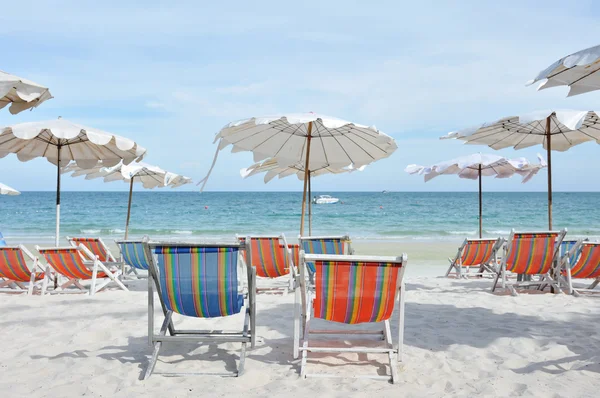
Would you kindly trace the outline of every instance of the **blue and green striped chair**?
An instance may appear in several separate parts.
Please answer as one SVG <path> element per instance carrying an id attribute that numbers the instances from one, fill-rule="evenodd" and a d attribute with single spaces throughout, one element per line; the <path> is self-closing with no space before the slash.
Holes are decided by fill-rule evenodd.
<path id="1" fill-rule="evenodd" d="M 114 242 L 119 246 L 121 254 L 121 260 L 124 264 L 129 266 L 128 273 L 133 273 L 138 279 L 142 278 L 138 272 L 139 270 L 148 271 L 150 264 L 150 259 L 146 254 L 142 240 L 118 240 Z"/>
<path id="2" fill-rule="evenodd" d="M 306 254 L 327 255 L 351 255 L 354 253 L 351 246 L 351 238 L 347 235 L 342 236 L 313 236 L 299 237 L 300 249 L 304 251 Z M 315 267 L 313 263 L 307 263 L 307 268 L 311 276 L 315 271 Z"/>
<path id="3" fill-rule="evenodd" d="M 235 372 L 220 374 L 224 376 L 239 376 L 243 373 L 247 343 L 254 347 L 255 341 L 255 320 L 256 274 L 254 268 L 245 263 L 240 254 L 246 248 L 243 242 L 220 244 L 163 243 L 148 242 L 147 238 L 143 244 L 146 255 L 150 260 L 148 284 L 149 304 L 149 341 L 154 347 L 152 358 L 144 374 L 144 379 L 150 377 L 156 364 L 161 346 L 163 342 L 187 342 L 191 341 L 216 343 L 237 342 L 242 344 L 239 364 Z M 196 318 L 209 318 L 224 317 L 240 313 L 245 308 L 244 324 L 241 331 L 231 331 L 213 330 L 210 326 L 200 330 L 188 330 L 176 329 L 172 319 L 174 314 Z M 158 292 L 165 319 L 158 335 L 154 330 L 154 288 Z M 243 294 L 244 288 L 237 277 L 240 263 L 246 272 L 247 294 Z"/>

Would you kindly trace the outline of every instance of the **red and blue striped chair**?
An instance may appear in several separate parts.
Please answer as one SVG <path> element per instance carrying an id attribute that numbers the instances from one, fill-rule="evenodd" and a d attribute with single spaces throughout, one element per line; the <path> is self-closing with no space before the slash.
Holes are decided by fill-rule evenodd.
<path id="1" fill-rule="evenodd" d="M 78 247 L 64 247 L 42 248 L 36 245 L 36 248 L 54 270 L 57 276 L 67 280 L 63 283 L 52 292 L 57 293 L 66 293 L 86 291 L 89 295 L 93 295 L 103 289 L 111 283 L 115 283 L 121 289 L 128 291 L 127 287 L 117 278 L 121 273 L 121 269 L 116 269 L 111 272 L 106 264 L 93 255 L 85 246 L 81 245 Z M 84 281 L 90 281 L 90 285 L 88 290 L 81 282 Z M 75 286 L 78 290 L 66 289 L 71 286 Z M 98 284 L 98 278 L 103 280 Z"/>
<path id="2" fill-rule="evenodd" d="M 459 248 L 455 258 L 449 258 L 450 265 L 446 273 L 445 277 L 454 276 L 457 278 L 467 278 L 470 276 L 484 276 L 486 275 L 495 276 L 497 272 L 496 265 L 496 259 L 497 253 L 504 241 L 500 238 L 496 239 L 466 239 Z M 470 272 L 472 268 L 477 270 L 474 272 Z"/>
<path id="3" fill-rule="evenodd" d="M 500 281 L 502 289 L 508 289 L 513 296 L 517 296 L 517 288 L 537 287 L 541 289 L 548 285 L 559 291 L 558 272 L 559 252 L 562 241 L 568 230 L 564 229 L 560 231 L 520 232 L 512 231 L 504 250 L 504 254 L 492 288 L 492 293 L 496 290 Z M 526 276 L 523 281 L 509 281 L 508 277 L 509 273 Z M 538 276 L 538 280 L 533 280 L 533 276 Z"/>
<path id="4" fill-rule="evenodd" d="M 583 293 L 600 293 L 599 291 L 593 289 L 600 283 L 600 243 L 593 243 L 582 241 L 578 241 L 568 252 L 564 253 L 561 263 L 562 267 L 561 271 L 562 275 L 566 276 L 568 289 L 569 293 L 577 296 Z M 584 288 L 575 287 L 572 282 L 572 279 L 593 279 L 593 282 L 588 287 Z"/>
<path id="5" fill-rule="evenodd" d="M 301 252 L 300 267 L 300 292 L 303 297 L 302 306 L 296 299 L 296 312 L 294 329 L 294 359 L 302 352 L 301 377 L 313 376 L 307 372 L 308 352 L 329 352 L 333 353 L 350 352 L 366 354 L 387 354 L 392 376 L 364 376 L 371 378 L 382 378 L 398 382 L 397 363 L 402 360 L 404 321 L 404 291 L 403 276 L 407 263 L 407 256 L 393 257 L 343 255 L 312 255 Z M 310 343 L 310 336 L 323 335 L 365 336 L 374 335 L 385 341 L 382 347 L 361 347 L 357 346 L 343 347 L 327 345 L 323 342 L 316 346 Z M 380 325 L 380 330 L 346 330 L 339 328 L 335 330 L 311 330 L 311 318 L 339 324 L 353 325 L 361 323 L 371 323 Z M 397 302 L 399 307 L 398 322 L 398 341 L 394 345 L 389 322 Z M 309 261 L 315 265 L 315 289 L 307 288 L 304 276 Z M 303 338 L 300 344 L 300 307 L 304 324 Z"/>
<path id="6" fill-rule="evenodd" d="M 142 378 L 148 379 L 154 370 L 162 344 L 166 342 L 179 342 L 242 343 L 239 364 L 235 372 L 220 374 L 224 376 L 238 376 L 243 373 L 247 344 L 254 348 L 255 340 L 255 289 L 256 269 L 246 264 L 240 253 L 246 248 L 243 242 L 219 244 L 155 243 L 144 241 L 144 247 L 150 260 L 148 292 L 149 296 L 149 343 L 155 347 L 150 362 Z M 240 313 L 245 308 L 244 324 L 241 331 L 231 331 L 213 330 L 209 327 L 204 330 L 186 330 L 174 328 L 173 317 L 179 315 L 194 318 L 209 318 L 224 317 Z M 154 331 L 154 288 L 158 293 L 165 320 L 158 334 Z M 244 287 L 238 282 L 238 271 L 241 263 L 246 273 L 248 287 L 246 295 L 242 294 Z"/>
<path id="7" fill-rule="evenodd" d="M 44 269 L 41 265 L 38 258 L 33 256 L 23 245 L 13 247 L 6 246 L 0 247 L 0 287 L 5 291 L 15 292 L 17 288 L 31 296 L 35 290 L 40 291 L 41 295 L 45 294 L 50 276 L 50 267 Z M 31 270 L 27 265 L 26 257 L 30 259 L 33 263 Z M 28 283 L 27 288 L 24 283 Z"/>
<path id="8" fill-rule="evenodd" d="M 297 262 L 294 261 L 294 257 L 299 255 L 299 245 L 292 245 L 288 244 L 284 234 L 277 236 L 259 236 L 237 237 L 242 242 L 250 242 L 249 246 L 251 253 L 251 260 L 248 259 L 248 255 L 245 250 L 243 254 L 245 261 L 255 268 L 257 277 L 273 279 L 288 276 L 287 290 L 291 292 L 294 288 L 294 282 L 297 274 L 296 269 Z M 275 287 L 273 288 L 258 288 L 258 291 L 280 291 L 282 287 Z"/>

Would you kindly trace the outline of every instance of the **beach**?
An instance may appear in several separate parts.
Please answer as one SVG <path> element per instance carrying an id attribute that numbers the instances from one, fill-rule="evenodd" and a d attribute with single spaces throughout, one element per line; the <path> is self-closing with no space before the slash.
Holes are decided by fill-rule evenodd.
<path id="1" fill-rule="evenodd" d="M 147 338 L 147 280 L 128 282 L 130 292 L 111 290 L 101 292 L 92 297 L 77 295 L 32 296 L 4 294 L 0 303 L 2 314 L 0 337 L 6 343 L 0 353 L 3 376 L 0 380 L 0 389 L 8 396 L 198 396 L 304 396 L 308 395 L 331 396 L 364 395 L 421 397 L 520 396 L 566 396 L 597 397 L 600 343 L 597 333 L 600 302 L 594 298 L 547 294 L 522 294 L 517 297 L 490 293 L 491 280 L 460 280 L 443 278 L 447 262 L 444 258 L 455 254 L 457 246 L 454 242 L 429 243 L 399 242 L 395 243 L 359 243 L 354 246 L 358 254 L 398 255 L 405 250 L 409 257 L 406 277 L 406 307 L 404 353 L 398 385 L 379 380 L 344 378 L 356 374 L 383 374 L 388 371 L 385 355 L 312 354 L 309 363 L 310 373 L 333 373 L 342 378 L 299 378 L 300 361 L 292 358 L 294 295 L 259 294 L 257 300 L 257 344 L 247 355 L 244 375 L 238 378 L 207 376 L 164 377 L 164 373 L 198 373 L 232 371 L 238 358 L 240 344 L 223 344 L 206 346 L 184 343 L 165 345 L 154 373 L 147 382 L 139 380 L 152 351 Z M 243 323 L 239 315 L 211 320 L 203 324 L 205 328 L 237 328 Z M 199 325 L 197 320 L 176 318 L 175 325 Z M 391 320 L 393 336 L 397 330 L 397 313 Z M 269 281 L 259 280 L 259 287 L 270 285 Z"/>

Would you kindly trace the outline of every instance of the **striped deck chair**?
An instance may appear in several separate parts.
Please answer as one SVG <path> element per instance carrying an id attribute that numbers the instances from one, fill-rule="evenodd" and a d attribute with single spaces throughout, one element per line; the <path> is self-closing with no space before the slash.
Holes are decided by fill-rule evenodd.
<path id="1" fill-rule="evenodd" d="M 569 259 L 570 264 L 574 264 L 577 259 L 581 249 L 580 243 L 585 241 L 586 243 L 589 239 L 585 238 L 583 239 L 565 239 L 561 242 L 560 251 L 560 258 L 564 260 L 564 256 L 568 253 L 571 252 Z M 577 246 L 577 249 L 575 250 L 572 249 Z"/>
<path id="2" fill-rule="evenodd" d="M 142 279 L 138 271 L 140 270 L 144 271 L 148 271 L 150 264 L 150 260 L 147 256 L 143 244 L 143 240 L 116 240 L 115 242 L 119 248 L 121 253 L 121 260 L 126 265 L 130 267 L 128 273 L 133 273 L 137 279 Z"/>
<path id="3" fill-rule="evenodd" d="M 217 374 L 221 376 L 238 376 L 243 373 L 247 344 L 253 348 L 255 343 L 255 332 L 256 268 L 247 265 L 239 253 L 246 248 L 243 242 L 220 244 L 155 243 L 145 240 L 144 246 L 151 261 L 149 270 L 148 287 L 149 306 L 148 310 L 149 322 L 149 343 L 155 347 L 149 364 L 144 373 L 143 379 L 149 378 L 153 372 L 162 344 L 168 342 L 242 343 L 239 363 L 235 372 Z M 241 331 L 230 331 L 214 330 L 210 326 L 204 330 L 188 330 L 176 329 L 173 322 L 174 314 L 195 318 L 210 318 L 223 317 L 240 313 L 245 306 L 244 324 Z M 154 329 L 154 288 L 158 293 L 164 316 L 164 321 L 158 335 Z M 247 296 L 239 293 L 244 290 L 238 280 L 238 270 L 241 264 L 246 272 Z"/>
<path id="4" fill-rule="evenodd" d="M 347 235 L 342 236 L 317 236 L 299 237 L 300 249 L 304 251 L 307 254 L 350 255 L 354 254 L 351 244 L 351 238 Z M 315 268 L 312 263 L 307 263 L 308 270 L 310 275 L 314 274 Z"/>
<path id="5" fill-rule="evenodd" d="M 553 287 L 555 291 L 559 291 L 559 278 L 557 277 L 560 245 L 568 230 L 564 229 L 560 231 L 520 232 L 511 231 L 508 243 L 504 249 L 504 254 L 492 288 L 493 293 L 501 280 L 501 287 L 510 291 L 513 296 L 517 295 L 517 288 L 526 288 L 537 286 L 540 290 L 549 285 Z M 523 275 L 524 281 L 508 282 L 508 273 Z M 539 275 L 538 280 L 531 280 L 531 276 Z"/>
<path id="6" fill-rule="evenodd" d="M 561 274 L 565 276 L 569 294 L 578 296 L 582 293 L 600 293 L 599 291 L 593 289 L 600 283 L 600 243 L 591 243 L 580 240 L 569 251 L 564 254 L 561 263 Z M 574 287 L 572 283 L 572 279 L 593 279 L 592 284 L 585 288 Z"/>
<path id="7" fill-rule="evenodd" d="M 308 374 L 307 369 L 308 352 L 317 352 L 375 354 L 387 354 L 391 376 L 352 376 L 391 380 L 394 383 L 398 381 L 397 363 L 402 361 L 404 322 L 404 291 L 403 276 L 407 262 L 406 253 L 399 257 L 362 256 L 346 255 L 312 255 L 301 252 L 300 273 L 301 294 L 307 297 L 301 302 L 309 304 L 302 307 L 302 314 L 305 322 L 302 343 L 300 343 L 300 305 L 297 298 L 294 326 L 294 359 L 302 352 L 301 377 L 328 376 L 321 374 Z M 352 336 L 367 337 L 372 334 L 384 341 L 383 346 L 352 346 L 340 348 L 338 343 L 334 346 L 326 345 L 326 340 L 317 345 L 311 344 L 309 338 L 314 335 L 343 335 L 345 343 L 350 344 L 346 339 Z M 361 323 L 372 323 L 382 327 L 378 330 L 348 330 L 349 327 L 332 330 L 311 330 L 311 318 L 318 319 L 338 324 L 353 325 Z M 399 305 L 398 326 L 398 342 L 393 344 L 389 320 L 393 313 L 397 300 Z M 310 261 L 315 267 L 315 290 L 306 287 L 306 280 L 303 276 Z"/>
<path id="8" fill-rule="evenodd" d="M 251 253 L 251 261 L 249 261 L 247 251 L 243 251 L 244 260 L 250 265 L 256 268 L 256 276 L 263 278 L 268 278 L 272 279 L 287 276 L 287 291 L 293 291 L 294 287 L 294 282 L 297 274 L 296 269 L 296 264 L 293 259 L 294 253 L 294 247 L 288 244 L 284 234 L 277 236 L 258 236 L 238 237 L 238 240 L 245 242 L 251 242 L 249 246 Z M 264 291 L 281 291 L 281 287 L 276 287 L 272 288 L 257 288 L 257 292 Z M 298 245 L 297 244 L 296 249 L 299 254 Z"/>
<path id="9" fill-rule="evenodd" d="M 467 278 L 470 276 L 495 276 L 497 272 L 496 265 L 496 260 L 497 252 L 505 241 L 501 238 L 496 239 L 466 239 L 459 248 L 455 258 L 449 258 L 450 265 L 445 275 L 448 278 L 451 274 L 457 278 Z M 477 271 L 471 272 L 472 269 Z"/>
<path id="10" fill-rule="evenodd" d="M 50 267 L 43 268 L 38 258 L 33 256 L 29 250 L 28 251 L 24 245 L 14 247 L 10 247 L 6 246 L 0 247 L 0 288 L 4 291 L 14 292 L 20 290 L 31 296 L 36 289 L 44 296 L 50 276 Z M 31 269 L 27 267 L 26 258 L 29 258 L 33 263 Z M 27 288 L 24 283 L 28 283 Z"/>
<path id="11" fill-rule="evenodd" d="M 66 282 L 54 289 L 54 293 L 66 293 L 86 291 L 89 295 L 93 295 L 103 289 L 109 284 L 113 282 L 121 289 L 128 291 L 127 287 L 117 278 L 121 273 L 120 269 L 111 272 L 106 264 L 93 255 L 85 246 L 81 245 L 78 247 L 64 247 L 42 248 L 36 245 L 36 249 L 44 256 L 48 263 L 54 270 L 57 276 L 65 278 Z M 90 280 L 91 282 L 89 289 L 86 289 L 80 282 Z M 71 286 L 75 286 L 79 290 L 66 289 Z M 103 279 L 99 283 L 98 279 Z"/>
<path id="12" fill-rule="evenodd" d="M 66 237 L 72 247 L 77 247 L 81 245 L 85 246 L 93 255 L 98 257 L 99 260 L 106 264 L 107 262 L 112 263 L 120 263 L 112 254 L 109 249 L 106 245 L 101 238 L 74 237 Z"/>

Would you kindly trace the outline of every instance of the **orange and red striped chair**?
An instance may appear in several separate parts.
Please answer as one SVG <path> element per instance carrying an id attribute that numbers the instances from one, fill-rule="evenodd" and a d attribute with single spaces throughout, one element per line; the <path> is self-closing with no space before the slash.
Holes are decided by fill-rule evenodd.
<path id="1" fill-rule="evenodd" d="M 41 266 L 38 258 L 33 256 L 23 245 L 13 247 L 5 246 L 0 248 L 0 287 L 5 291 L 13 292 L 19 289 L 31 296 L 36 288 L 43 295 L 45 294 L 49 277 L 49 268 L 45 269 Z M 31 270 L 27 265 L 26 257 L 30 259 L 33 263 Z M 27 287 L 23 284 L 28 283 Z"/>
<path id="2" fill-rule="evenodd" d="M 568 289 L 569 293 L 577 296 L 581 293 L 600 293 L 599 291 L 593 289 L 600 283 L 600 243 L 594 243 L 579 241 L 569 251 L 563 254 L 563 258 L 561 263 L 562 267 L 562 273 L 566 276 Z M 593 279 L 593 282 L 588 287 L 584 288 L 575 287 L 572 282 L 572 279 Z"/>
<path id="3" fill-rule="evenodd" d="M 295 319 L 294 352 L 295 359 L 302 351 L 301 377 L 310 377 L 306 366 L 309 352 L 353 352 L 365 354 L 387 354 L 392 376 L 368 376 L 372 378 L 382 378 L 398 382 L 397 362 L 401 361 L 403 341 L 404 319 L 404 293 L 403 276 L 407 262 L 406 253 L 399 257 L 338 255 L 312 255 L 301 252 L 300 267 L 301 294 L 304 298 L 301 304 L 296 300 L 297 309 L 302 304 L 302 321 L 297 311 Z M 322 342 L 316 346 L 310 344 L 310 336 L 319 334 L 324 335 L 365 336 L 374 335 L 385 341 L 383 346 L 356 346 L 339 348 L 339 345 L 329 346 Z M 377 330 L 351 330 L 338 328 L 334 330 L 311 330 L 311 318 L 349 325 L 364 323 L 378 324 L 381 328 Z M 389 322 L 397 302 L 399 307 L 398 324 L 398 340 L 394 345 Z M 315 289 L 307 288 L 305 276 L 308 262 L 315 265 Z M 304 323 L 303 342 L 300 343 L 300 322 Z"/>
<path id="4" fill-rule="evenodd" d="M 55 289 L 55 292 L 73 292 L 65 289 L 73 284 L 78 290 L 88 291 L 88 295 L 93 295 L 105 287 L 112 282 L 122 289 L 128 291 L 127 287 L 117 278 L 121 273 L 120 269 L 111 272 L 105 263 L 96 258 L 85 246 L 81 245 L 77 247 L 64 247 L 42 248 L 36 245 L 36 248 L 58 275 L 68 280 L 60 286 L 60 289 Z M 92 281 L 88 290 L 81 283 L 81 281 Z M 98 284 L 96 279 L 105 279 Z"/>
<path id="5" fill-rule="evenodd" d="M 503 238 L 495 239 L 466 239 L 459 248 L 455 258 L 449 258 L 450 265 L 446 273 L 445 277 L 454 276 L 457 278 L 467 278 L 470 276 L 484 276 L 486 275 L 495 276 L 497 272 L 496 265 L 496 256 L 503 243 Z M 476 269 L 476 272 L 471 272 L 471 269 Z"/>
<path id="6" fill-rule="evenodd" d="M 116 263 L 117 261 L 101 238 L 75 237 L 66 237 L 72 247 L 77 247 L 81 245 L 85 246 L 94 256 L 97 256 L 100 261 L 106 264 L 108 262 L 112 263 Z"/>
<path id="7" fill-rule="evenodd" d="M 513 296 L 517 295 L 517 288 L 527 288 L 536 286 L 541 289 L 545 286 L 550 285 L 558 291 L 558 265 L 560 245 L 568 230 L 564 229 L 560 231 L 520 232 L 512 231 L 504 251 L 503 257 L 492 288 L 493 293 L 496 289 L 500 280 L 502 289 L 509 289 Z M 525 281 L 508 282 L 508 273 L 526 276 Z M 538 280 L 533 280 L 532 276 L 539 276 Z"/>

